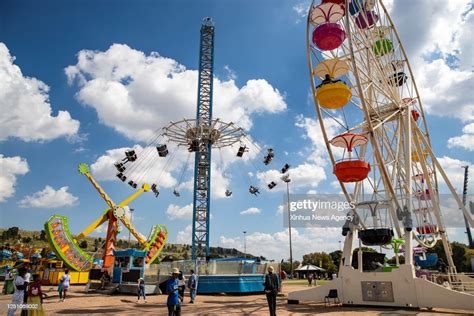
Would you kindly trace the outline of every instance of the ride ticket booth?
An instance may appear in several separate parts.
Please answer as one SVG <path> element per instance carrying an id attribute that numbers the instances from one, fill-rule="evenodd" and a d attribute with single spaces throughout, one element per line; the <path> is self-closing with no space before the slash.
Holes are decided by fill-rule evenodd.
<path id="1" fill-rule="evenodd" d="M 119 285 L 119 289 L 121 293 L 136 293 L 137 289 L 137 283 L 139 278 L 144 278 L 145 272 L 145 258 L 147 254 L 146 251 L 142 251 L 133 249 L 114 251 L 114 256 L 115 258 L 112 276 L 112 282 Z"/>

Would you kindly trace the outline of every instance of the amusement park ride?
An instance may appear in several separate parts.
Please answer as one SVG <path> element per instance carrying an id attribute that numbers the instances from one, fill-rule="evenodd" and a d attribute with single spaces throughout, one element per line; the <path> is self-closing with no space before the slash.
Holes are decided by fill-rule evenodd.
<path id="1" fill-rule="evenodd" d="M 128 204 L 144 192 L 151 191 L 157 198 L 160 194 L 159 181 L 164 181 L 162 176 L 173 164 L 180 147 L 187 147 L 187 159 L 180 173 L 179 182 L 175 187 L 173 193 L 177 198 L 181 196 L 179 190 L 188 167 L 191 155 L 194 155 L 193 225 L 192 256 L 194 264 L 201 262 L 207 263 L 209 255 L 210 206 L 211 194 L 211 151 L 218 150 L 222 161 L 222 149 L 227 148 L 234 150 L 237 158 L 245 160 L 244 155 L 251 150 L 257 157 L 263 151 L 242 129 L 232 122 L 227 122 L 212 118 L 214 46 L 214 26 L 211 18 L 204 18 L 201 28 L 197 110 L 196 118 L 173 122 L 158 131 L 144 147 L 126 150 L 124 158 L 114 164 L 117 171 L 116 177 L 134 189 L 140 188 L 128 198 L 117 204 L 106 193 L 92 176 L 87 165 L 80 164 L 78 169 L 91 183 L 108 206 L 95 221 L 75 237 L 70 234 L 67 217 L 56 215 L 52 216 L 45 225 L 47 235 L 54 250 L 67 266 L 75 271 L 90 271 L 89 279 L 96 282 L 106 269 L 112 277 L 113 283 L 119 283 L 121 291 L 135 284 L 137 278 L 144 275 L 144 268 L 148 267 L 150 274 L 152 268 L 144 265 L 151 263 L 160 253 L 168 237 L 166 227 L 159 225 L 154 225 L 147 239 L 134 228 L 126 210 Z M 216 280 L 214 275 L 200 277 L 200 292 L 224 292 L 263 291 L 264 270 L 254 275 L 247 275 L 244 283 L 238 273 L 225 276 L 227 283 L 233 283 L 233 287 L 215 286 Z M 107 221 L 107 234 L 103 248 L 101 271 L 96 269 L 93 256 L 89 255 L 78 246 L 78 242 Z M 115 250 L 119 220 L 138 241 L 141 249 Z M 273 148 L 268 148 L 262 156 L 262 162 L 266 167 L 273 161 L 275 154 Z M 167 159 L 161 172 L 156 172 L 156 162 L 161 159 Z M 253 183 L 248 190 L 250 194 L 259 195 L 261 190 Z M 281 179 L 272 179 L 267 183 L 268 190 L 272 190 Z M 281 170 L 282 175 L 287 175 L 291 165 L 285 164 Z M 225 197 L 232 197 L 232 191 L 225 187 Z M 145 180 L 150 180 L 150 175 L 157 175 L 149 185 Z M 247 262 L 257 272 L 256 264 Z M 156 286 L 150 291 L 155 294 Z"/>
<path id="2" fill-rule="evenodd" d="M 451 195 L 472 227 L 474 221 L 458 196 L 432 149 L 425 115 L 409 62 L 394 25 L 382 2 L 378 0 L 323 0 L 320 4 L 313 1 L 308 12 L 307 33 L 307 55 L 311 85 L 319 121 L 335 175 L 347 200 L 354 203 L 355 208 L 350 211 L 354 218 L 343 226 L 344 246 L 338 277 L 328 284 L 314 289 L 289 293 L 289 303 L 296 303 L 301 300 L 323 301 L 330 291 L 337 294 L 344 305 L 379 305 L 409 307 L 438 307 L 464 309 L 474 309 L 474 296 L 467 293 L 462 281 L 470 280 L 467 276 L 457 273 L 441 212 L 438 179 L 443 178 Z M 425 255 L 439 240 L 443 245 L 447 260 L 447 272 L 441 276 L 444 286 L 416 276 L 414 258 L 420 266 L 430 259 L 434 265 L 437 258 Z M 397 255 L 404 250 L 406 262 L 387 269 L 368 269 L 361 249 L 362 245 L 393 251 Z M 335 122 L 339 128 L 338 133 L 329 128 Z M 359 247 L 357 258 L 353 258 L 356 243 Z M 357 268 L 353 268 L 353 261 L 357 262 Z"/>
<path id="3" fill-rule="evenodd" d="M 141 248 L 140 251 L 146 251 L 145 264 L 151 263 L 160 253 L 164 246 L 168 236 L 166 228 L 162 225 L 153 225 L 148 239 L 138 232 L 132 224 L 125 208 L 131 202 L 141 194 L 150 190 L 150 186 L 145 184 L 138 190 L 126 199 L 117 204 L 111 199 L 92 176 L 89 172 L 89 167 L 85 164 L 81 163 L 78 167 L 78 171 L 85 176 L 86 176 L 109 207 L 102 212 L 101 216 L 74 238 L 71 234 L 69 230 L 67 217 L 56 215 L 52 216 L 45 224 L 45 230 L 51 245 L 56 253 L 64 262 L 69 268 L 75 271 L 89 271 L 93 266 L 94 258 L 81 249 L 78 245 L 78 241 L 82 239 L 105 222 L 107 222 L 107 233 L 104 246 L 103 261 L 102 268 L 111 271 L 114 265 L 114 251 L 117 240 L 118 228 L 118 220 L 124 225 L 137 240 Z"/>
<path id="4" fill-rule="evenodd" d="M 188 157 L 180 176 L 179 181 L 173 192 L 176 197 L 180 197 L 179 189 L 184 175 L 188 168 L 190 157 L 194 153 L 193 208 L 192 259 L 205 259 L 209 257 L 210 206 L 211 194 L 211 154 L 213 149 L 218 150 L 222 161 L 222 149 L 227 147 L 236 149 L 236 157 L 241 158 L 250 150 L 255 150 L 257 155 L 262 154 L 262 149 L 246 134 L 244 130 L 232 122 L 225 122 L 212 116 L 213 105 L 214 49 L 214 25 L 211 18 L 205 18 L 201 27 L 197 111 L 195 119 L 184 119 L 176 122 L 172 122 L 157 133 L 141 152 L 129 149 L 125 154 L 125 158 L 115 164 L 118 179 L 136 188 L 150 172 L 154 165 L 153 160 L 160 159 L 170 156 L 161 173 L 172 164 L 172 159 L 176 156 L 176 151 L 170 153 L 170 144 L 180 147 L 187 147 Z M 263 162 L 265 166 L 269 165 L 275 155 L 273 148 L 268 148 L 263 156 Z M 161 179 L 157 179 L 151 188 L 156 197 L 160 194 L 158 183 Z M 248 190 L 250 194 L 259 195 L 260 189 L 253 183 Z M 279 179 L 272 179 L 267 185 L 269 191 L 276 186 Z M 286 163 L 281 170 L 282 174 L 288 173 L 290 166 Z M 230 197 L 233 193 L 228 187 L 225 191 L 225 197 Z"/>

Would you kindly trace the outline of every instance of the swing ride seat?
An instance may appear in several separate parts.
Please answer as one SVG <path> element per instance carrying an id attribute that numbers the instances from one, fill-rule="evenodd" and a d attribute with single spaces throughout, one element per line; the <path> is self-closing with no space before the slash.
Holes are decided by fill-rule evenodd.
<path id="1" fill-rule="evenodd" d="M 312 40 L 315 45 L 320 49 L 324 51 L 333 50 L 339 47 L 343 43 L 346 38 L 346 34 L 341 25 L 337 23 L 324 23 L 315 28 L 313 32 Z"/>
<path id="2" fill-rule="evenodd" d="M 380 57 L 385 55 L 393 51 L 393 44 L 391 40 L 387 39 L 380 39 L 376 41 L 375 42 L 373 46 L 373 51 L 376 56 Z"/>
<path id="3" fill-rule="evenodd" d="M 368 229 L 360 230 L 358 233 L 359 238 L 365 246 L 380 246 L 390 244 L 391 241 L 394 235 L 392 228 L 370 228 Z"/>
<path id="4" fill-rule="evenodd" d="M 158 152 L 159 157 L 165 157 L 167 156 L 169 152 L 167 148 L 167 145 L 165 144 L 163 145 L 161 145 L 156 147 Z"/>
<path id="5" fill-rule="evenodd" d="M 367 29 L 372 27 L 375 25 L 379 18 L 377 14 L 375 12 L 371 11 L 366 11 L 362 10 L 358 15 L 355 20 L 357 26 L 361 29 Z"/>
<path id="6" fill-rule="evenodd" d="M 339 181 L 346 183 L 347 182 L 358 182 L 366 179 L 371 169 L 370 163 L 362 160 L 344 160 L 339 162 L 336 162 L 333 169 L 333 173 L 335 174 Z"/>
<path id="7" fill-rule="evenodd" d="M 437 225 L 423 225 L 425 226 L 420 226 L 416 227 L 416 230 L 418 234 L 434 234 L 438 232 L 438 228 Z"/>
<path id="8" fill-rule="evenodd" d="M 320 106 L 329 109 L 338 109 L 346 105 L 350 100 L 352 96 L 351 90 L 345 83 L 341 82 L 331 83 L 325 84 L 316 89 L 316 98 Z"/>

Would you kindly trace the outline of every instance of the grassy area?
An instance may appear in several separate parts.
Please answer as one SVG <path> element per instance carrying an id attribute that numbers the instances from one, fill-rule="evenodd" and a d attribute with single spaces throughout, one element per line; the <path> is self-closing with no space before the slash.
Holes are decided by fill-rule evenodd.
<path id="1" fill-rule="evenodd" d="M 288 285 L 301 285 L 308 286 L 308 282 L 307 279 L 295 279 L 289 280 L 287 279 L 283 281 L 283 285 L 287 284 Z M 323 285 L 331 281 L 329 280 L 317 280 L 317 285 Z M 314 287 L 315 283 L 313 280 L 313 285 Z"/>

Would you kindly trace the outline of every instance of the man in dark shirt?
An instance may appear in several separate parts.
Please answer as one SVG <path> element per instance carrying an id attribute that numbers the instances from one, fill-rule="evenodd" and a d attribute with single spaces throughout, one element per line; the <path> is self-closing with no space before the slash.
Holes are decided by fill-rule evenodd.
<path id="1" fill-rule="evenodd" d="M 265 277 L 264 289 L 266 296 L 270 312 L 270 316 L 276 316 L 276 300 L 277 294 L 280 288 L 280 281 L 278 277 L 274 272 L 274 268 L 270 265 L 268 268 L 268 273 Z"/>

